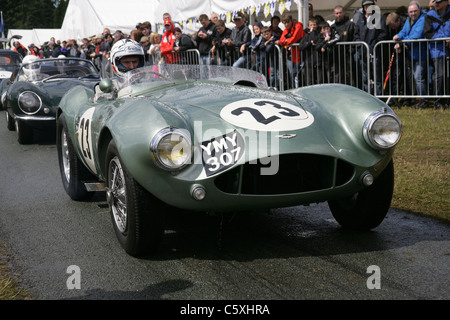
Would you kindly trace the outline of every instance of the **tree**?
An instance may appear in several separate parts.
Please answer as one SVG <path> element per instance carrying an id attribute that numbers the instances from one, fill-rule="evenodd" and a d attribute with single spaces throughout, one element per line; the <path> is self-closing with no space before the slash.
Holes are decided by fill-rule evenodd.
<path id="1" fill-rule="evenodd" d="M 0 7 L 3 14 L 5 29 L 5 33 L 6 35 L 9 29 L 23 29 L 46 28 L 61 28 L 64 17 L 69 1 L 70 0 L 0 0 Z"/>

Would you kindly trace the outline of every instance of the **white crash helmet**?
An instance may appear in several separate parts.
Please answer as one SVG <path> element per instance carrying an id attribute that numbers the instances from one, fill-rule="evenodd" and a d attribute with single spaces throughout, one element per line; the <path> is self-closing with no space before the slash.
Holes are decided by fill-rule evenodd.
<path id="1" fill-rule="evenodd" d="M 36 56 L 32 55 L 28 55 L 26 56 L 25 56 L 22 62 L 24 74 L 28 76 L 40 72 L 40 65 L 38 64 L 33 64 L 31 63 L 40 59 Z"/>
<path id="2" fill-rule="evenodd" d="M 129 70 L 120 63 L 120 59 L 127 56 L 139 56 L 139 63 L 138 68 L 143 67 L 144 65 L 144 51 L 141 45 L 137 42 L 131 39 L 121 39 L 114 44 L 111 50 L 110 55 L 110 60 L 114 73 L 118 76 L 122 76 Z"/>

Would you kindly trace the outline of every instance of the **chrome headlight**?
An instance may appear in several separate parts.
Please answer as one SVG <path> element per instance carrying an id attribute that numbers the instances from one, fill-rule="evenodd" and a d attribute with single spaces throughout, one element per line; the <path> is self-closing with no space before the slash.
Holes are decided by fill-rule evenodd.
<path id="1" fill-rule="evenodd" d="M 163 169 L 170 171 L 177 170 L 190 163 L 191 163 L 192 151 L 192 144 L 190 134 L 187 130 L 172 128 L 165 128 L 158 132 L 152 140 L 150 147 L 153 159 L 157 165 Z"/>
<path id="2" fill-rule="evenodd" d="M 365 122 L 363 129 L 363 134 L 366 141 L 369 145 L 376 149 L 381 150 L 388 149 L 394 147 L 399 141 L 401 137 L 402 133 L 402 125 L 400 119 L 392 112 L 388 112 L 386 108 L 384 110 L 375 112 L 368 117 Z"/>
<path id="3" fill-rule="evenodd" d="M 35 93 L 31 91 L 25 91 L 20 94 L 18 98 L 18 104 L 20 109 L 25 113 L 30 115 L 38 112 L 42 105 L 42 102 L 40 97 Z"/>

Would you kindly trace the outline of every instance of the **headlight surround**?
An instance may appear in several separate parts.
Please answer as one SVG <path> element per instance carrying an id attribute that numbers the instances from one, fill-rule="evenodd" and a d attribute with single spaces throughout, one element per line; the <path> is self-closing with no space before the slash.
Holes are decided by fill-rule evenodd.
<path id="1" fill-rule="evenodd" d="M 363 129 L 363 134 L 366 141 L 369 145 L 378 150 L 384 150 L 392 148 L 399 142 L 402 134 L 402 125 L 400 120 L 394 112 L 390 112 L 386 109 L 375 112 L 368 117 L 365 122 Z"/>
<path id="2" fill-rule="evenodd" d="M 29 115 L 36 114 L 40 109 L 42 105 L 42 101 L 40 97 L 35 93 L 31 91 L 24 91 L 19 95 L 18 100 L 18 105 L 22 112 Z"/>
<path id="3" fill-rule="evenodd" d="M 190 133 L 186 130 L 174 128 L 165 128 L 158 132 L 151 141 L 150 149 L 154 162 L 162 169 L 170 171 L 175 171 L 180 169 L 191 162 L 192 154 L 192 145 Z"/>

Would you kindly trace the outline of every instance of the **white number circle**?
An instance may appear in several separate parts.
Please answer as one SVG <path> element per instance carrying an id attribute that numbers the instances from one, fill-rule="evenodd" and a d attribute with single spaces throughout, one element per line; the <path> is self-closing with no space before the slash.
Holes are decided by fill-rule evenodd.
<path id="1" fill-rule="evenodd" d="M 78 129 L 78 143 L 81 154 L 86 163 L 93 172 L 96 173 L 96 168 L 94 159 L 93 154 L 93 144 L 91 131 L 92 127 L 92 121 L 93 115 L 95 111 L 95 108 L 90 108 L 81 116 Z"/>
<path id="2" fill-rule="evenodd" d="M 236 126 L 248 129 L 260 131 L 292 131 L 302 129 L 308 127 L 314 122 L 314 118 L 312 114 L 297 106 L 284 102 L 268 99 L 247 99 L 231 103 L 224 107 L 220 113 L 221 118 L 230 123 Z"/>

